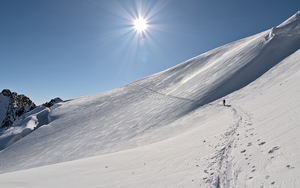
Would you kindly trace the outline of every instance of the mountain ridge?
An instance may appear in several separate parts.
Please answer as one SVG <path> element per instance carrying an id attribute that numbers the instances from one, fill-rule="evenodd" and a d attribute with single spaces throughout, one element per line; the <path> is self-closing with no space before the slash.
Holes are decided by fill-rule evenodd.
<path id="1" fill-rule="evenodd" d="M 34 109 L 36 106 L 27 96 L 23 95 L 19 95 L 15 92 L 12 92 L 8 89 L 4 89 L 0 94 L 1 100 L 3 103 L 1 102 L 1 115 L 0 121 L 1 125 L 0 128 L 8 127 L 11 126 L 16 119 L 25 113 L 30 111 Z"/>

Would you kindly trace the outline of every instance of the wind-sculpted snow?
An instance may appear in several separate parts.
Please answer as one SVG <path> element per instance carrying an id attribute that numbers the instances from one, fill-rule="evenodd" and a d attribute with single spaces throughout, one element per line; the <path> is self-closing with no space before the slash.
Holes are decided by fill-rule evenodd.
<path id="1" fill-rule="evenodd" d="M 1 155 L 7 157 L 16 149 L 24 154 L 21 156 L 15 156 L 13 161 L 3 164 L 1 169 L 2 173 L 6 168 L 13 169 L 28 168 L 34 166 L 39 166 L 36 156 L 43 158 L 42 164 L 49 164 L 77 159 L 102 154 L 114 152 L 156 142 L 172 136 L 188 126 L 173 126 L 171 133 L 168 128 L 173 122 L 188 113 L 197 106 L 196 102 L 174 97 L 159 94 L 148 90 L 135 84 L 130 84 L 113 91 L 105 93 L 81 98 L 69 101 L 52 107 L 49 116 L 51 123 L 46 126 L 41 127 L 37 130 L 5 150 Z"/>
<path id="2" fill-rule="evenodd" d="M 300 16 L 300 11 L 298 11 L 298 12 L 285 21 L 276 27 L 279 28 L 283 28 L 285 27 L 289 29 L 297 29 L 297 34 L 299 30 L 300 18 L 299 20 Z"/>
<path id="3" fill-rule="evenodd" d="M 22 116 L 17 120 L 14 123 L 11 127 L 5 128 L 2 129 L 0 137 L 0 151 L 11 145 L 29 134 L 36 129 L 44 125 L 49 123 L 48 116 L 48 115 L 50 111 L 48 108 L 44 107 L 38 107 L 28 113 L 27 113 Z"/>
<path id="4" fill-rule="evenodd" d="M 133 187 L 184 187 L 300 187 L 299 175 L 300 171 L 299 148 L 299 121 L 300 103 L 298 99 L 300 79 L 300 35 L 290 33 L 290 27 L 300 19 L 296 16 L 278 27 L 223 46 L 198 56 L 167 70 L 142 79 L 108 92 L 79 98 L 59 103 L 51 107 L 47 116 L 48 123 L 0 152 L 0 174 L 0 182 L 4 185 L 15 185 L 19 182 L 31 183 L 37 174 L 42 179 L 35 182 L 34 186 L 52 187 Z M 226 96 L 226 106 L 222 106 L 220 98 Z M 22 170 L 32 168 L 23 172 L 6 173 L 8 172 Z M 20 176 L 17 182 L 13 179 Z M 283 30 L 289 32 L 277 32 Z"/>
<path id="5" fill-rule="evenodd" d="M 269 33 L 268 39 L 279 35 L 286 35 L 291 36 L 296 35 L 300 36 L 300 11 L 294 15 L 283 23 L 276 27 L 273 27 Z M 293 36 L 296 37 L 298 36 Z"/>
<path id="6" fill-rule="evenodd" d="M 300 48 L 300 35 L 294 33 L 300 32 L 300 19 L 298 18 L 292 22 L 279 28 L 275 28 L 241 40 L 223 46 L 182 63 L 177 66 L 137 82 L 139 84 L 152 90 L 169 95 L 185 98 L 198 102 L 200 106 L 206 104 L 222 97 L 247 85 L 255 80 L 284 59 L 292 54 Z"/>

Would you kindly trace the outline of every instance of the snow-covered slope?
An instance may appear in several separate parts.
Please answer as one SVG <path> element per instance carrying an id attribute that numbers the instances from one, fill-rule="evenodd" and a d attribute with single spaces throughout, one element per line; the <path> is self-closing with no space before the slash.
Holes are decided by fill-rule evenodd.
<path id="1" fill-rule="evenodd" d="M 59 103 L 51 107 L 48 115 L 40 119 L 47 118 L 47 123 L 21 140 L 0 152 L 0 178 L 0 184 L 10 187 L 158 187 L 299 187 L 300 162 L 299 155 L 300 140 L 298 136 L 300 132 L 300 103 L 298 99 L 300 88 L 300 46 L 299 25 L 299 12 L 277 27 L 250 37 L 225 45 L 182 63 L 177 66 L 111 91 Z M 223 107 L 220 98 L 226 96 L 227 106 Z"/>

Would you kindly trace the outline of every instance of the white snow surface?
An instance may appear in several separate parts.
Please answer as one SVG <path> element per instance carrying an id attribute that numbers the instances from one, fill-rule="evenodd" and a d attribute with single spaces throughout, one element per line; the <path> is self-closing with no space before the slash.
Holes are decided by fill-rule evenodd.
<path id="1" fill-rule="evenodd" d="M 44 108 L 29 115 L 19 122 L 41 121 L 40 127 L 12 145 L 0 151 L 0 187 L 131 187 L 215 187 L 219 188 L 252 187 L 300 187 L 300 102 L 299 98 L 300 90 L 300 21 L 299 12 L 278 26 L 266 31 L 217 48 L 160 73 L 147 77 L 111 91 L 58 103 L 49 109 Z M 223 97 L 227 101 L 225 106 L 221 105 Z"/>

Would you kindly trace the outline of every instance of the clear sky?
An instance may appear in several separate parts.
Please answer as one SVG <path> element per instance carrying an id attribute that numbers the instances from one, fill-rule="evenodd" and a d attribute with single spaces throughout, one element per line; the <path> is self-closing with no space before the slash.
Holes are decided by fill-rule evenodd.
<path id="1" fill-rule="evenodd" d="M 27 95 L 37 104 L 41 104 L 55 97 L 59 97 L 65 100 L 108 91 L 144 77 L 164 70 L 205 52 L 228 43 L 263 31 L 278 25 L 300 10 L 300 0 L 247 0 L 109 0 L 0 0 L 0 90 L 9 89 L 18 93 Z M 137 31 L 133 25 L 137 18 L 145 19 L 147 27 L 142 31 Z"/>

